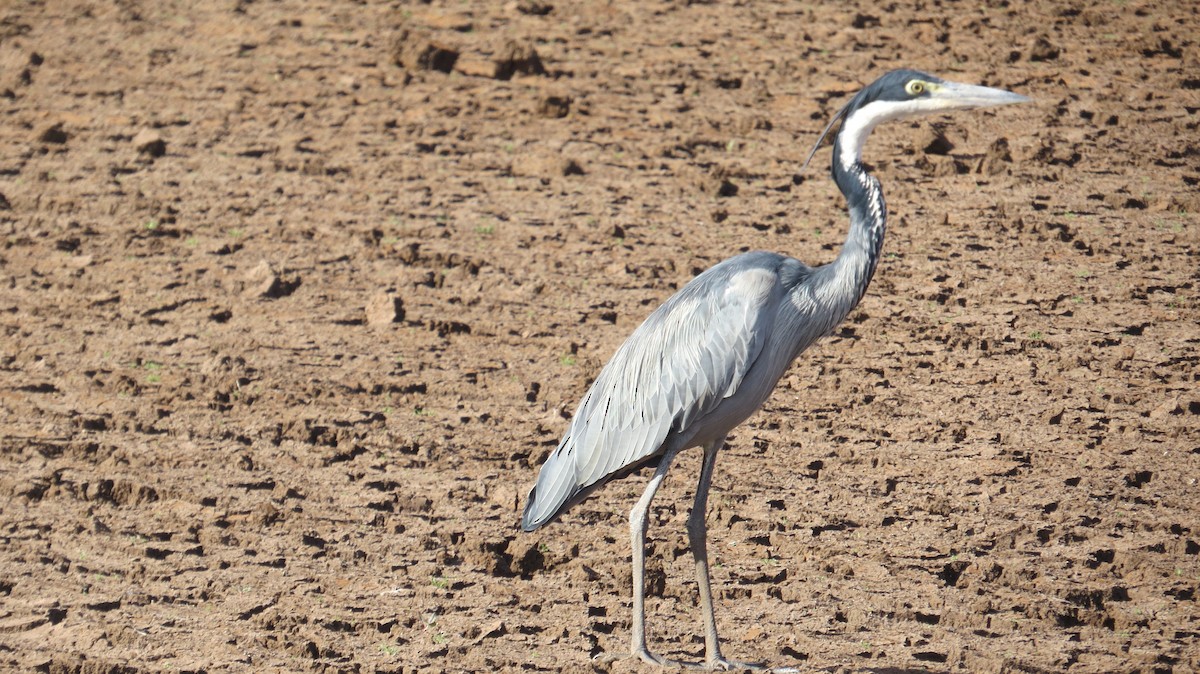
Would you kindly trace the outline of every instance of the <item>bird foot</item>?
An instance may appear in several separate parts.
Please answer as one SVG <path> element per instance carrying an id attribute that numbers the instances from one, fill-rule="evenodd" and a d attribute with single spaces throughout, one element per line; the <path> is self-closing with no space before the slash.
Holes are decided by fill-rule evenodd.
<path id="1" fill-rule="evenodd" d="M 611 663 L 621 660 L 636 658 L 648 664 L 666 668 L 701 668 L 700 663 L 691 663 L 673 660 L 654 654 L 646 648 L 642 648 L 630 653 L 623 654 L 611 653 L 600 653 L 592 658 L 593 662 Z"/>
<path id="2" fill-rule="evenodd" d="M 757 663 L 750 663 L 731 660 L 721 657 L 716 659 L 706 662 L 706 669 L 723 672 L 744 670 L 755 671 L 762 671 L 766 669 L 764 665 Z"/>
<path id="3" fill-rule="evenodd" d="M 763 672 L 770 674 L 794 674 L 799 672 L 799 669 L 792 667 L 771 667 L 763 663 L 754 663 L 729 660 L 723 657 L 719 657 L 706 663 L 701 668 L 711 671 L 740 671 Z"/>
<path id="4" fill-rule="evenodd" d="M 693 663 L 674 660 L 657 655 L 645 648 L 643 648 L 633 654 L 634 657 L 638 657 L 645 663 L 662 667 L 673 668 L 683 668 L 694 667 Z"/>
<path id="5" fill-rule="evenodd" d="M 609 663 L 628 658 L 636 658 L 648 664 L 666 668 L 723 672 L 740 671 L 766 672 L 770 674 L 790 674 L 798 672 L 798 668 L 772 668 L 762 663 L 751 663 L 732 660 L 721 657 L 705 662 L 694 662 L 674 660 L 657 655 L 645 647 L 628 654 L 601 653 L 593 657 L 593 661 Z"/>

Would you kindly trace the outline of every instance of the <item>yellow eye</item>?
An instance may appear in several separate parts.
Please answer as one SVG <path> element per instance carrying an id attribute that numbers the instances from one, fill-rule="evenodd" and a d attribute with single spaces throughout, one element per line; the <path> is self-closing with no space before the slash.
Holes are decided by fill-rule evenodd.
<path id="1" fill-rule="evenodd" d="M 915 96 L 923 93 L 925 89 L 925 85 L 923 82 L 914 80 L 909 82 L 906 86 L 906 92 L 911 95 Z"/>

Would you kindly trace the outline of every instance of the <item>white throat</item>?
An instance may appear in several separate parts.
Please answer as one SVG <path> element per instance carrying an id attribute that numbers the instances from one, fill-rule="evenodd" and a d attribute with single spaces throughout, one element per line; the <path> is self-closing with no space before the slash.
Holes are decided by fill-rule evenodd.
<path id="1" fill-rule="evenodd" d="M 927 97 L 905 101 L 874 101 L 856 110 L 845 119 L 839 135 L 841 142 L 837 159 L 843 169 L 848 170 L 856 164 L 861 162 L 863 149 L 868 135 L 880 123 L 928 113 L 936 110 L 941 106 L 934 100 Z"/>

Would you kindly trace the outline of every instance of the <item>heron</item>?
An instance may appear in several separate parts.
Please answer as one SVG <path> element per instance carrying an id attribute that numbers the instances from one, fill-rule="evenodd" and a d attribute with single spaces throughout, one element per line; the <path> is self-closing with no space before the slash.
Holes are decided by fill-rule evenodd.
<path id="1" fill-rule="evenodd" d="M 633 590 L 631 655 L 653 665 L 680 666 L 687 664 L 664 658 L 648 649 L 645 616 L 645 540 L 651 503 L 679 451 L 698 446 L 704 450 L 693 505 L 686 522 L 704 621 L 705 662 L 692 664 L 711 670 L 764 667 L 728 660 L 722 654 L 714 612 L 707 551 L 706 510 L 714 465 L 729 433 L 762 406 L 794 359 L 814 342 L 832 332 L 864 296 L 879 261 L 888 217 L 880 182 L 863 166 L 862 153 L 867 136 L 880 123 L 923 115 L 1024 102 L 1029 98 L 1003 89 L 947 81 L 925 73 L 906 69 L 888 72 L 858 92 L 830 119 L 805 163 L 809 163 L 835 124 L 841 122 L 833 141 L 831 176 L 847 202 L 850 223 L 847 237 L 834 261 L 813 267 L 783 254 L 758 250 L 731 257 L 702 272 L 650 314 L 608 361 L 580 402 L 560 443 L 547 457 L 528 496 L 520 526 L 528 533 L 546 525 L 611 481 L 652 466 L 653 476 L 629 514 Z"/>

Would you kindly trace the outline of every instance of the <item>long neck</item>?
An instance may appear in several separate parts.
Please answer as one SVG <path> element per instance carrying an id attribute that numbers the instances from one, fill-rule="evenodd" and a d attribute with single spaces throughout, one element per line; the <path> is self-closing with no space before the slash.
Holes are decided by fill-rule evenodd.
<path id="1" fill-rule="evenodd" d="M 887 211 L 879 181 L 867 173 L 861 162 L 862 143 L 870 129 L 848 129 L 859 133 L 840 133 L 835 142 L 832 174 L 835 181 L 847 201 L 850 222 L 848 235 L 835 261 L 823 268 L 824 294 L 826 298 L 847 314 L 861 299 L 871 280 L 881 253 L 886 227 Z"/>
<path id="2" fill-rule="evenodd" d="M 874 275 L 883 247 L 883 236 L 888 226 L 888 205 L 883 203 L 883 191 L 878 180 L 866 171 L 862 163 L 854 162 L 847 167 L 842 167 L 840 162 L 835 164 L 833 173 L 834 179 L 845 196 L 847 209 L 850 214 L 850 229 L 833 265 L 841 276 L 848 279 L 856 292 L 853 303 L 858 303 Z"/>

